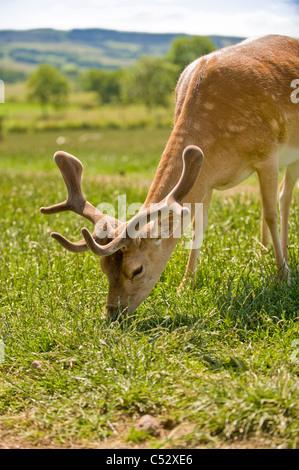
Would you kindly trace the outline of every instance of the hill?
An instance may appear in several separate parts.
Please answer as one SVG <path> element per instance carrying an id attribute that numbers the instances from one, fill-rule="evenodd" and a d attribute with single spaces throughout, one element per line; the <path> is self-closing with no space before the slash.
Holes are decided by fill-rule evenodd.
<path id="1" fill-rule="evenodd" d="M 42 63 L 48 63 L 70 73 L 80 69 L 100 68 L 113 69 L 129 66 L 142 55 L 149 55 L 162 56 L 167 52 L 173 40 L 183 34 L 161 34 L 128 32 L 100 29 L 75 29 L 68 31 L 49 29 L 35 29 L 31 30 L 0 30 L 0 72 L 7 74 L 3 79 L 7 81 L 16 81 L 29 73 L 38 65 Z M 217 48 L 219 48 L 239 42 L 244 38 L 209 36 Z"/>

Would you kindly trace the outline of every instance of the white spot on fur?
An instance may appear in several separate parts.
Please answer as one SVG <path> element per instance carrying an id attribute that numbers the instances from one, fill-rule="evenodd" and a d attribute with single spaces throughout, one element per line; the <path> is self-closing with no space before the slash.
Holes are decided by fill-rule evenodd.
<path id="1" fill-rule="evenodd" d="M 215 138 L 211 135 L 209 136 L 205 136 L 204 141 L 205 145 L 208 146 L 213 145 L 215 142 Z"/>
<path id="2" fill-rule="evenodd" d="M 271 126 L 276 130 L 280 129 L 279 128 L 279 125 L 277 121 L 274 119 L 271 121 Z"/>
<path id="3" fill-rule="evenodd" d="M 228 125 L 228 130 L 231 132 L 240 132 L 244 130 L 245 130 L 245 126 L 241 125 L 231 124 Z"/>
<path id="4" fill-rule="evenodd" d="M 214 109 L 215 105 L 214 103 L 209 102 L 205 102 L 203 105 L 205 108 L 210 110 Z"/>

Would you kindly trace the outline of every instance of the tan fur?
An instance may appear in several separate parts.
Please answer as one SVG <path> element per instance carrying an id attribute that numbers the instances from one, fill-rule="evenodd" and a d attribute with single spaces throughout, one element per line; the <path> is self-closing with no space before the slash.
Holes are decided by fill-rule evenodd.
<path id="1" fill-rule="evenodd" d="M 226 189 L 236 185 L 248 177 L 251 173 L 256 172 L 260 183 L 263 214 L 262 243 L 267 244 L 269 227 L 274 246 L 277 269 L 282 277 L 287 277 L 287 267 L 285 261 L 287 254 L 287 230 L 289 209 L 293 187 L 299 175 L 299 105 L 291 101 L 291 82 L 299 76 L 299 40 L 281 36 L 267 36 L 251 42 L 245 41 L 241 44 L 220 50 L 199 59 L 187 67 L 181 76 L 176 89 L 177 104 L 175 114 L 175 126 L 164 153 L 146 202 L 159 199 L 177 176 L 180 162 L 178 156 L 183 148 L 190 143 L 200 146 L 204 154 L 204 164 L 196 184 L 188 196 L 188 202 L 204 202 L 206 218 L 213 189 Z M 292 149 L 294 160 L 287 171 L 280 198 L 282 225 L 282 247 L 278 233 L 277 195 L 279 160 L 279 155 L 286 149 Z M 198 253 L 191 250 L 189 261 L 184 280 L 195 272 Z"/>
<path id="2" fill-rule="evenodd" d="M 288 219 L 293 187 L 299 175 L 299 105 L 291 101 L 291 82 L 299 77 L 299 41 L 288 37 L 272 35 L 243 43 L 214 52 L 195 61 L 184 70 L 177 84 L 174 127 L 162 156 L 143 208 L 145 210 L 153 203 L 159 203 L 164 200 L 177 183 L 182 173 L 182 155 L 187 146 L 198 146 L 203 151 L 204 161 L 198 177 L 192 188 L 186 191 L 182 202 L 194 203 L 204 202 L 204 229 L 207 225 L 209 206 L 214 189 L 226 189 L 236 185 L 248 177 L 253 172 L 257 173 L 260 184 L 263 217 L 262 230 L 262 243 L 267 244 L 269 228 L 273 242 L 277 269 L 280 277 L 286 277 L 288 273 L 287 263 Z M 109 281 L 107 312 L 113 316 L 119 305 L 132 311 L 147 297 L 163 270 L 178 240 L 171 236 L 158 244 L 156 239 L 129 239 L 125 245 L 112 254 L 101 258 L 101 266 Z M 282 223 L 282 243 L 279 238 L 277 204 L 278 174 L 280 164 L 287 167 L 286 175 L 281 187 L 280 204 Z M 199 248 L 191 250 L 184 281 L 195 273 Z M 87 245 L 92 249 L 94 241 L 83 232 Z M 142 272 L 133 278 L 134 272 L 142 267 Z"/>

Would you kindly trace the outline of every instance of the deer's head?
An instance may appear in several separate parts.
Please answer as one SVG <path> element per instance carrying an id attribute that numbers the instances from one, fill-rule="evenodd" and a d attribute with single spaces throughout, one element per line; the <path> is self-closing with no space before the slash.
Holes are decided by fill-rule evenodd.
<path id="1" fill-rule="evenodd" d="M 109 316 L 114 317 L 119 309 L 133 311 L 138 307 L 149 294 L 160 276 L 175 245 L 174 233 L 176 229 L 180 228 L 185 216 L 189 213 L 189 209 L 180 204 L 192 188 L 199 174 L 203 160 L 203 153 L 198 147 L 188 146 L 183 153 L 183 168 L 180 179 L 176 185 L 163 200 L 158 203 L 143 208 L 129 221 L 123 222 L 102 213 L 88 202 L 83 195 L 81 188 L 81 183 L 83 167 L 80 161 L 71 155 L 61 151 L 55 153 L 54 159 L 61 173 L 67 187 L 68 197 L 66 201 L 49 207 L 40 209 L 43 214 L 51 214 L 66 211 L 72 211 L 86 218 L 94 224 L 94 230 L 91 234 L 87 228 L 82 228 L 83 239 L 75 243 L 68 240 L 60 234 L 55 232 L 50 235 L 61 244 L 65 249 L 77 253 L 90 250 L 100 258 L 101 267 L 108 279 L 109 287 L 106 309 Z"/>

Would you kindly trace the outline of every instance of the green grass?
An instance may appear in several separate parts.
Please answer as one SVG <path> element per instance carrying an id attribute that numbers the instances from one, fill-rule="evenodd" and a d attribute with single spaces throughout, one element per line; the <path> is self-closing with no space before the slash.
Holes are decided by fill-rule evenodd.
<path id="1" fill-rule="evenodd" d="M 152 129 L 159 128 L 169 129 L 173 120 L 173 95 L 169 96 L 170 107 L 158 107 L 149 111 L 144 104 L 130 104 L 126 105 L 114 104 L 99 104 L 99 96 L 93 92 L 81 92 L 75 91 L 70 94 L 67 105 L 56 111 L 51 105 L 44 109 L 37 102 L 28 102 L 28 94 L 29 90 L 25 82 L 5 85 L 5 103 L 0 104 L 0 116 L 3 120 L 3 133 L 30 133 L 38 131 L 53 131 L 57 132 L 89 130 L 97 131 L 113 129 L 124 130 L 148 128 Z"/>
<path id="2" fill-rule="evenodd" d="M 108 285 L 97 260 L 90 252 L 78 256 L 65 251 L 49 237 L 50 231 L 59 231 L 72 239 L 78 239 L 83 220 L 73 214 L 65 213 L 46 217 L 39 213 L 38 207 L 63 200 L 66 191 L 51 155 L 60 147 L 56 144 L 57 132 L 32 134 L 8 134 L 0 145 L 1 236 L 0 243 L 0 338 L 5 344 L 5 360 L 0 366 L 0 435 L 32 445 L 66 445 L 70 443 L 91 446 L 103 441 L 154 447 L 214 447 L 239 446 L 298 447 L 298 364 L 294 342 L 298 337 L 299 286 L 298 209 L 299 194 L 296 188 L 290 216 L 290 249 L 291 283 L 280 283 L 276 280 L 272 247 L 262 258 L 259 253 L 260 207 L 258 190 L 227 195 L 215 194 L 210 213 L 210 225 L 204 241 L 195 289 L 188 288 L 181 296 L 176 291 L 184 272 L 188 254 L 181 239 L 153 292 L 131 317 L 119 322 L 108 322 L 103 313 Z M 117 194 L 128 193 L 127 203 L 143 201 L 170 131 L 157 130 L 105 131 L 97 141 L 86 131 L 68 131 L 63 149 L 78 156 L 84 163 L 84 190 L 90 202 L 116 202 Z M 161 424 L 161 436 L 154 436 L 137 429 L 136 422 L 143 414 L 153 414 Z M 33 361 L 38 361 L 40 368 L 32 367 Z"/>

